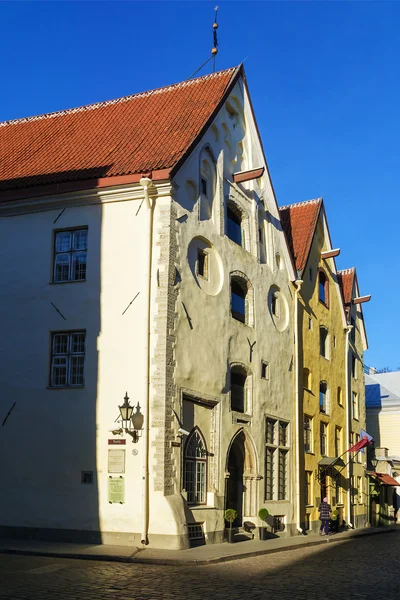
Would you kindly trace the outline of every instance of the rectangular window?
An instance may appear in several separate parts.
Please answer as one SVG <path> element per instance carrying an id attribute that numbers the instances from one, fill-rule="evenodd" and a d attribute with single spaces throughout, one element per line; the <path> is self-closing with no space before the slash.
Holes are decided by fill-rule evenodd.
<path id="1" fill-rule="evenodd" d="M 307 506 L 311 506 L 312 504 L 312 493 L 311 486 L 312 476 L 312 472 L 310 471 L 305 471 L 305 483 L 304 481 L 305 486 L 304 490 L 305 496 L 304 495 L 305 505 Z"/>
<path id="2" fill-rule="evenodd" d="M 350 323 L 352 327 L 350 334 L 350 339 L 353 344 L 355 344 L 356 334 L 356 323 L 354 317 L 351 317 L 351 319 Z"/>
<path id="3" fill-rule="evenodd" d="M 207 196 L 207 181 L 203 176 L 201 179 L 201 191 L 202 195 Z"/>
<path id="4" fill-rule="evenodd" d="M 312 452 L 312 421 L 311 417 L 305 415 L 304 418 L 304 451 L 307 452 Z"/>
<path id="5" fill-rule="evenodd" d="M 358 396 L 356 392 L 353 391 L 352 394 L 352 418 L 357 420 L 360 418 L 359 417 Z"/>
<path id="6" fill-rule="evenodd" d="M 337 457 L 341 456 L 342 452 L 342 429 L 339 427 L 335 427 L 335 457 Z"/>
<path id="7" fill-rule="evenodd" d="M 312 330 L 312 320 L 311 316 L 308 320 L 308 329 L 311 330 Z"/>
<path id="8" fill-rule="evenodd" d="M 58 332 L 52 334 L 52 351 L 51 362 L 50 387 L 63 387 L 84 386 L 85 335 L 87 334 L 83 331 L 78 332 Z"/>
<path id="9" fill-rule="evenodd" d="M 269 380 L 269 363 L 262 361 L 261 364 L 261 378 L 267 380 Z"/>
<path id="10" fill-rule="evenodd" d="M 56 231 L 54 235 L 54 254 L 53 277 L 53 283 L 57 283 L 75 281 L 86 281 L 87 249 L 88 228 L 81 229 Z"/>
<path id="11" fill-rule="evenodd" d="M 326 456 L 327 454 L 327 424 L 326 424 L 322 422 L 320 424 L 320 452 L 322 456 Z"/>
<path id="12" fill-rule="evenodd" d="M 267 448 L 266 451 L 265 477 L 265 500 L 272 500 L 273 496 L 274 466 L 274 457 L 275 449 L 271 448 Z"/>
<path id="13" fill-rule="evenodd" d="M 357 367 L 356 358 L 354 354 L 352 354 L 351 365 L 352 372 L 352 376 L 353 378 L 357 378 Z"/>
<path id="14" fill-rule="evenodd" d="M 198 275 L 205 279 L 208 279 L 208 253 L 202 249 L 198 248 L 197 259 L 197 275 Z"/>
<path id="15" fill-rule="evenodd" d="M 359 504 L 363 504 L 363 480 L 361 476 L 358 476 L 357 479 L 358 500 L 358 502 Z"/>
<path id="16" fill-rule="evenodd" d="M 274 531 L 277 532 L 281 532 L 285 530 L 285 516 L 274 516 Z"/>
<path id="17" fill-rule="evenodd" d="M 265 500 L 282 500 L 287 499 L 288 493 L 289 443 L 289 437 L 288 422 L 278 420 L 271 418 L 266 418 L 266 431 L 265 435 L 266 441 L 265 468 Z"/>
<path id="18" fill-rule="evenodd" d="M 352 476 L 351 479 L 351 502 L 353 505 L 356 504 L 356 501 L 358 493 L 356 486 L 356 480 L 355 476 Z"/>
<path id="19" fill-rule="evenodd" d="M 287 497 L 287 456 L 288 452 L 285 450 L 279 450 L 279 458 L 278 481 L 278 500 L 285 500 Z"/>
<path id="20" fill-rule="evenodd" d="M 335 485 L 336 503 L 338 504 L 342 504 L 343 500 L 342 495 L 342 489 L 340 485 L 339 479 L 338 475 L 336 478 L 335 476 Z"/>
<path id="21" fill-rule="evenodd" d="M 275 428 L 276 420 L 268 418 L 266 420 L 266 443 L 268 444 L 272 444 L 272 446 L 275 442 L 275 434 L 274 432 Z"/>
<path id="22" fill-rule="evenodd" d="M 285 422 L 281 422 L 280 420 L 279 425 L 279 445 L 282 446 L 288 446 L 287 441 L 287 428 L 288 424 Z"/>

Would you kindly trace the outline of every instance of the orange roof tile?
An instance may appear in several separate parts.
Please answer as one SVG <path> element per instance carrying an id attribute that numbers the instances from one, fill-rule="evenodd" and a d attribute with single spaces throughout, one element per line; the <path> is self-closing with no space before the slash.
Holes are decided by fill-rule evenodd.
<path id="1" fill-rule="evenodd" d="M 279 209 L 281 222 L 298 273 L 302 273 L 306 265 L 310 250 L 312 241 L 322 204 L 322 198 L 316 199 L 289 205 Z"/>
<path id="2" fill-rule="evenodd" d="M 71 181 L 84 180 L 148 172 L 172 168 L 181 160 L 208 123 L 240 69 L 231 68 L 226 70 L 166 87 L 106 102 L 39 116 L 0 123 L 0 191 Z"/>
<path id="3" fill-rule="evenodd" d="M 342 292 L 343 298 L 345 304 L 350 304 L 352 299 L 352 295 L 354 282 L 355 272 L 355 267 L 345 270 L 341 270 L 337 272 L 339 284 Z"/>

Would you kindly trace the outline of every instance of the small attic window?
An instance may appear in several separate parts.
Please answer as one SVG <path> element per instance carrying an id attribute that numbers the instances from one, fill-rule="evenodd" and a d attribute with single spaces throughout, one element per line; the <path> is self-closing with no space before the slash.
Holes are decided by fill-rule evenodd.
<path id="1" fill-rule="evenodd" d="M 203 176 L 201 179 L 201 191 L 202 195 L 207 196 L 207 181 Z"/>

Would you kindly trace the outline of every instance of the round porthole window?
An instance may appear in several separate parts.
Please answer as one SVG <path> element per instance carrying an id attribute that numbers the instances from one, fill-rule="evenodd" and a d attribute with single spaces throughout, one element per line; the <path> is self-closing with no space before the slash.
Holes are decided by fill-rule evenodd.
<path id="1" fill-rule="evenodd" d="M 218 294 L 221 290 L 223 282 L 223 272 L 222 263 L 219 254 L 210 242 L 204 238 L 200 237 L 196 237 L 191 240 L 188 249 L 188 263 L 193 276 L 197 284 L 206 294 L 214 296 Z"/>

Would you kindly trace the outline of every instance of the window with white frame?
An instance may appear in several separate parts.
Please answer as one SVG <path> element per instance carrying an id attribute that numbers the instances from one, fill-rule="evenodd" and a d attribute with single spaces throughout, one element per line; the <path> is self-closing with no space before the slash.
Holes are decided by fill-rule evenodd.
<path id="1" fill-rule="evenodd" d="M 312 472 L 310 471 L 305 471 L 304 492 L 304 497 L 305 505 L 308 506 L 312 505 L 312 491 L 311 487 L 312 481 Z"/>
<path id="2" fill-rule="evenodd" d="M 325 423 L 321 422 L 320 425 L 320 452 L 322 456 L 326 456 L 328 451 L 327 450 L 327 433 L 328 425 Z"/>
<path id="3" fill-rule="evenodd" d="M 75 387 L 84 385 L 84 373 L 85 345 L 86 331 L 78 331 L 76 332 L 56 332 L 52 334 L 51 360 L 50 387 Z"/>
<path id="4" fill-rule="evenodd" d="M 337 426 L 335 428 L 335 457 L 337 457 L 341 456 L 342 452 L 342 428 Z"/>
<path id="5" fill-rule="evenodd" d="M 358 420 L 359 418 L 359 411 L 358 396 L 356 392 L 352 391 L 352 418 Z"/>
<path id="6" fill-rule="evenodd" d="M 323 413 L 328 414 L 329 412 L 329 392 L 327 384 L 325 381 L 321 381 L 320 384 L 319 396 L 319 400 L 320 412 Z"/>
<path id="7" fill-rule="evenodd" d="M 184 488 L 187 493 L 187 500 L 188 504 L 206 504 L 207 467 L 207 454 L 205 441 L 200 431 L 196 428 L 189 436 L 185 447 L 184 460 Z"/>
<path id="8" fill-rule="evenodd" d="M 304 416 L 304 451 L 307 452 L 312 452 L 312 417 L 305 415 Z"/>
<path id="9" fill-rule="evenodd" d="M 359 504 L 363 504 L 363 478 L 360 476 L 358 476 L 357 479 L 358 501 Z"/>
<path id="10" fill-rule="evenodd" d="M 330 355 L 329 350 L 329 340 L 328 329 L 325 327 L 321 326 L 320 329 L 320 355 L 325 358 L 329 359 Z"/>
<path id="11" fill-rule="evenodd" d="M 266 419 L 266 430 L 265 434 L 266 442 L 265 467 L 265 500 L 271 500 L 275 499 L 280 500 L 286 500 L 288 496 L 289 446 L 289 423 L 284 421 L 268 417 Z"/>
<path id="12" fill-rule="evenodd" d="M 61 283 L 75 281 L 86 281 L 87 251 L 88 228 L 79 228 L 81 229 L 54 231 L 54 253 L 53 276 L 53 283 Z"/>
<path id="13" fill-rule="evenodd" d="M 335 478 L 335 488 L 336 500 L 336 504 L 342 504 L 343 500 L 342 492 L 342 488 L 340 484 L 339 478 L 338 474 Z"/>

